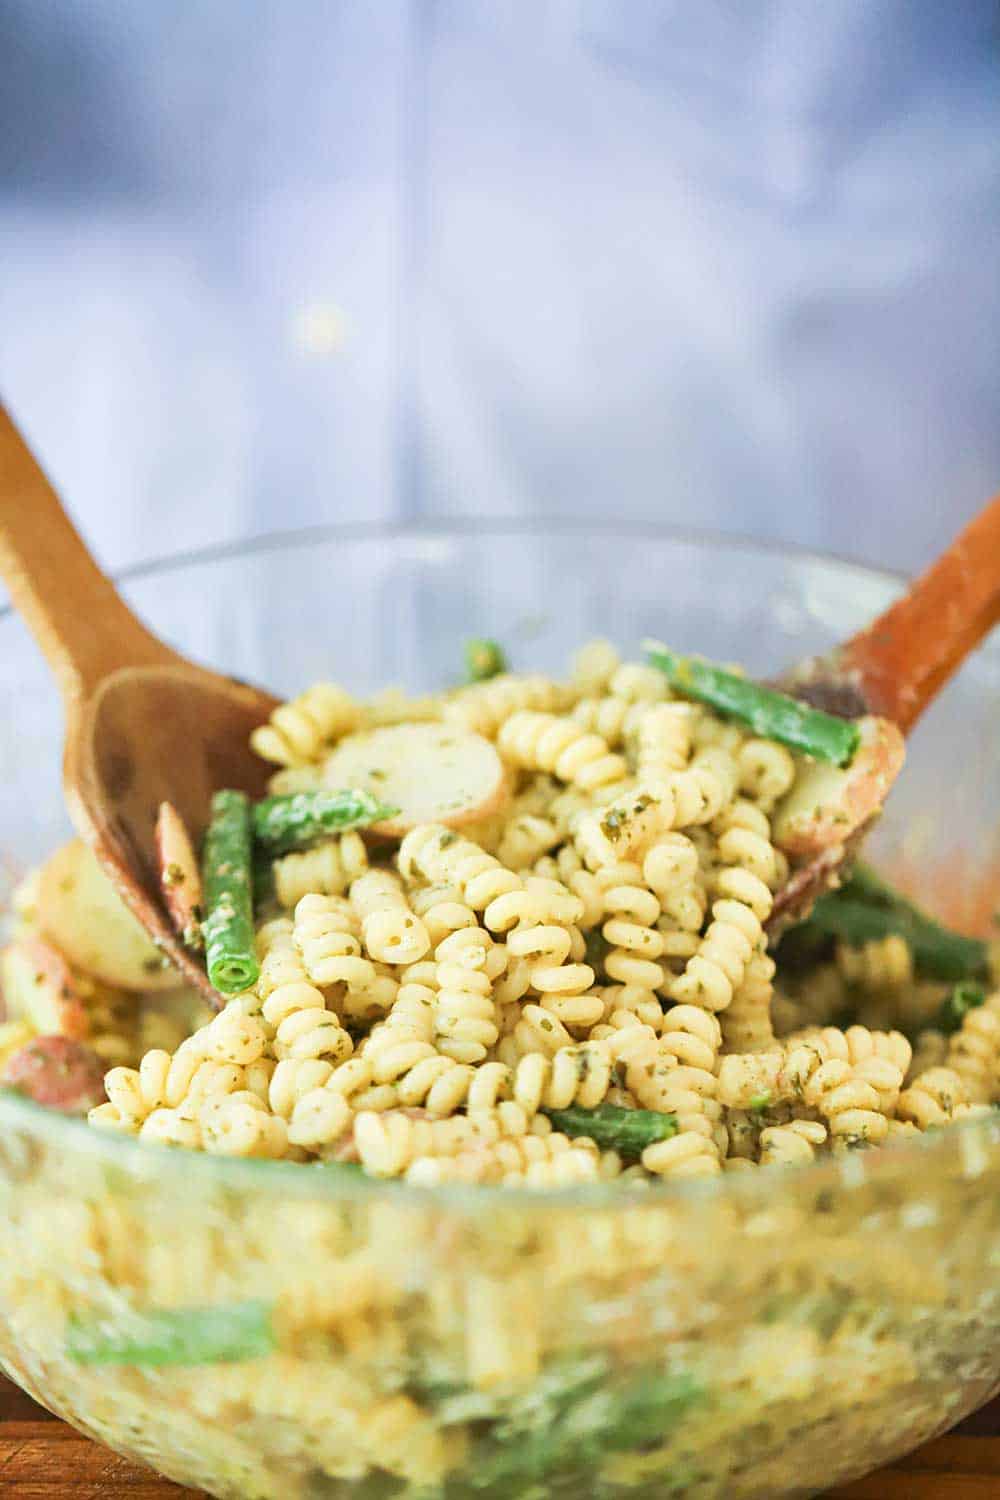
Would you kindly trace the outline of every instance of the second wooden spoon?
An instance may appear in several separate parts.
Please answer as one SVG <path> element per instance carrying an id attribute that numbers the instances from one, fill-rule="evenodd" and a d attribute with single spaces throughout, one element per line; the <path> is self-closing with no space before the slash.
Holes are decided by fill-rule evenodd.
<path id="1" fill-rule="evenodd" d="M 859 633 L 823 657 L 810 657 L 787 671 L 775 685 L 817 707 L 847 717 L 882 716 L 906 735 L 961 663 L 1000 620 L 1000 499 L 998 495 L 962 530 L 945 551 L 892 606 Z M 785 887 L 777 893 L 768 929 L 772 937 L 805 916 L 818 896 L 837 882 L 840 870 L 853 854 L 873 821 L 901 764 L 901 757 L 890 752 L 882 769 L 887 785 L 855 786 L 859 794 L 852 807 L 845 795 L 840 821 L 816 819 L 812 841 Z M 845 792 L 867 772 L 864 763 L 840 773 Z"/>

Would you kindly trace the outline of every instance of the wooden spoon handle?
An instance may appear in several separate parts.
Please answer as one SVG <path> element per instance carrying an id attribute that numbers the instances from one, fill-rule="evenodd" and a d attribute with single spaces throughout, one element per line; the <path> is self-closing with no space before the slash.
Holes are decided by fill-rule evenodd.
<path id="1" fill-rule="evenodd" d="M 838 667 L 855 679 L 871 711 L 892 719 L 907 733 L 942 686 L 972 650 L 1000 619 L 1000 494 L 973 519 L 946 550 L 894 605 L 839 650 Z"/>
<path id="2" fill-rule="evenodd" d="M 109 579 L 100 571 L 68 517 L 55 492 L 6 410 L 0 403 L 0 570 L 14 601 L 46 657 L 67 702 L 77 700 L 110 672 L 122 666 L 162 664 L 177 659 L 130 611 Z"/>

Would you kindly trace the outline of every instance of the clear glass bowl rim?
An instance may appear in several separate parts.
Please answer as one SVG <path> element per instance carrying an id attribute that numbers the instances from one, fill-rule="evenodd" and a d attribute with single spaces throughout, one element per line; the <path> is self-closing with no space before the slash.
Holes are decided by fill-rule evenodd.
<path id="1" fill-rule="evenodd" d="M 384 1199 L 423 1210 L 436 1203 L 471 1219 L 495 1213 L 499 1206 L 531 1213 L 663 1206 L 683 1200 L 738 1200 L 746 1209 L 773 1203 L 778 1185 L 772 1172 L 750 1172 L 651 1184 L 639 1195 L 611 1181 L 548 1191 L 480 1186 L 419 1187 L 396 1181 L 381 1181 L 323 1166 L 277 1161 L 235 1159 L 153 1145 L 89 1126 L 85 1120 L 60 1115 L 14 1093 L 0 1090 L 0 1131 L 23 1130 L 69 1158 L 79 1151 L 145 1179 L 155 1176 L 169 1186 L 248 1191 L 331 1201 Z M 339 541 L 418 541 L 558 534 L 650 538 L 722 551 L 736 551 L 863 573 L 869 578 L 901 588 L 905 574 L 804 546 L 756 540 L 750 536 L 620 519 L 580 523 L 569 517 L 539 517 L 511 519 L 427 518 L 415 522 L 341 523 L 263 533 L 251 538 L 172 553 L 134 563 L 113 574 L 119 584 L 187 568 Z M 877 1176 L 926 1181 L 934 1175 L 934 1162 L 958 1161 L 1000 1144 L 1000 1113 L 995 1117 L 973 1118 L 861 1156 L 833 1157 L 781 1171 L 781 1182 L 809 1195 L 870 1185 Z M 0 625 L 15 612 L 9 604 L 0 609 Z"/>
<path id="2" fill-rule="evenodd" d="M 629 519 L 589 520 L 583 523 L 560 515 L 508 519 L 429 517 L 402 523 L 389 520 L 382 522 L 334 523 L 266 532 L 247 538 L 167 553 L 140 560 L 112 573 L 117 584 L 169 573 L 182 568 L 339 541 L 408 540 L 527 536 L 551 533 L 579 537 L 587 535 L 659 539 L 711 549 L 743 551 L 771 557 L 787 557 L 805 563 L 848 568 L 901 588 L 907 576 L 900 571 L 876 567 L 844 554 L 820 551 L 802 544 L 761 540 L 744 533 L 674 526 L 658 522 Z M 0 622 L 16 613 L 10 603 L 0 607 Z"/>

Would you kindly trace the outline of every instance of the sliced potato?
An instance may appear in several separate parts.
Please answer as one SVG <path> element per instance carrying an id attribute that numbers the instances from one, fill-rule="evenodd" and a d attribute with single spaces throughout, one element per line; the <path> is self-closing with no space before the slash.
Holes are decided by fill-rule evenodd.
<path id="1" fill-rule="evenodd" d="M 6 1063 L 7 1059 L 20 1049 L 36 1035 L 35 1029 L 28 1021 L 19 1019 L 0 1022 L 0 1073 Z"/>
<path id="2" fill-rule="evenodd" d="M 905 744 L 899 728 L 889 720 L 870 716 L 859 720 L 860 744 L 851 764 L 842 768 L 819 762 L 808 762 L 801 769 L 792 788 L 776 809 L 771 826 L 775 843 L 789 855 L 808 857 L 845 843 L 857 829 L 878 813 L 905 760 Z"/>
<path id="3" fill-rule="evenodd" d="M 64 957 L 49 944 L 36 937 L 22 937 L 8 945 L 0 955 L 0 977 L 8 1018 L 28 1022 L 36 1033 L 59 1035 L 77 1040 L 85 1038 L 89 1032 L 89 1018 L 70 968 Z"/>
<path id="4" fill-rule="evenodd" d="M 165 801 L 160 804 L 155 831 L 159 878 L 164 900 L 174 926 L 188 946 L 201 946 L 202 884 L 199 866 L 187 828 L 173 804 Z"/>
<path id="5" fill-rule="evenodd" d="M 485 738 L 445 723 L 422 723 L 387 727 L 347 737 L 329 754 L 323 769 L 324 784 L 332 789 L 352 787 L 367 790 L 384 802 L 399 808 L 398 815 L 372 826 L 373 833 L 399 838 L 416 825 L 432 822 L 458 827 L 497 813 L 510 795 L 506 771 L 494 746 Z"/>
<path id="6" fill-rule="evenodd" d="M 42 1035 L 29 1041 L 7 1059 L 0 1077 L 0 1084 L 23 1094 L 48 1108 L 71 1114 L 84 1114 L 106 1098 L 103 1080 L 104 1065 L 96 1053 L 80 1042 L 61 1035 Z"/>
<path id="7" fill-rule="evenodd" d="M 177 987 L 183 981 L 153 944 L 136 918 L 127 910 L 90 850 L 76 839 L 59 850 L 44 867 L 39 890 L 38 919 L 42 931 L 64 953 L 71 964 L 113 986 L 131 990 L 157 990 Z"/>

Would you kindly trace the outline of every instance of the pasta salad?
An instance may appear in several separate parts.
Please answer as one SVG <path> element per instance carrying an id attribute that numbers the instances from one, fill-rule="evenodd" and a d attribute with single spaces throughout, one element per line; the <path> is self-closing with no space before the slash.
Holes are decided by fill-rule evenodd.
<path id="1" fill-rule="evenodd" d="M 991 992 L 987 944 L 944 929 L 861 864 L 798 925 L 782 935 L 772 922 L 775 897 L 807 856 L 836 841 L 848 809 L 873 817 L 903 753 L 893 725 L 837 719 L 765 691 L 734 673 L 652 646 L 643 662 L 624 662 L 604 640 L 581 648 L 565 681 L 510 672 L 496 642 L 469 643 L 466 684 L 432 697 L 410 698 L 393 689 L 364 702 L 324 682 L 284 705 L 253 735 L 253 749 L 275 767 L 267 798 L 253 805 L 235 788 L 217 792 L 200 854 L 172 806 L 160 807 L 157 829 L 163 899 L 183 939 L 203 955 L 221 1007 L 216 1014 L 177 985 L 80 844 L 67 846 L 20 888 L 15 929 L 0 961 L 7 1016 L 0 1033 L 4 1085 L 149 1143 L 238 1157 L 282 1158 L 428 1186 L 452 1183 L 547 1189 L 614 1179 L 637 1191 L 657 1181 L 808 1162 L 820 1155 L 868 1150 L 991 1108 L 1000 1095 L 1000 994 Z"/>

